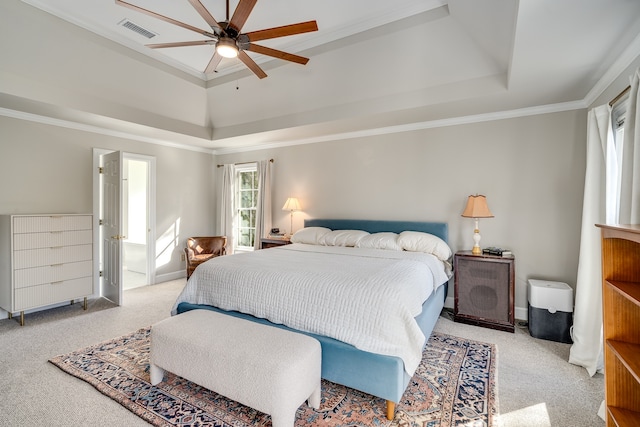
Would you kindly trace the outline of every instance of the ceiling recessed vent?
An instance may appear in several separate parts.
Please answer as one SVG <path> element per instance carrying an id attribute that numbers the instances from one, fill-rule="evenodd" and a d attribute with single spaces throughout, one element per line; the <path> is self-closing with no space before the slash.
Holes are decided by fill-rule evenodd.
<path id="1" fill-rule="evenodd" d="M 147 38 L 150 39 L 156 36 L 157 34 L 142 27 L 125 18 L 121 21 L 118 24 Z"/>

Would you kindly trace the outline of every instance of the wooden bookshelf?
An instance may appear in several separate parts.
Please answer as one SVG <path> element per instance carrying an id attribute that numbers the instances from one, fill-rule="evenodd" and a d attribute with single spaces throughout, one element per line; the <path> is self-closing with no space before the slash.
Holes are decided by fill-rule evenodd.
<path id="1" fill-rule="evenodd" d="M 597 225 L 601 228 L 602 245 L 603 309 L 605 380 L 605 397 L 607 409 L 606 423 L 608 427 L 640 426 L 640 225 Z"/>

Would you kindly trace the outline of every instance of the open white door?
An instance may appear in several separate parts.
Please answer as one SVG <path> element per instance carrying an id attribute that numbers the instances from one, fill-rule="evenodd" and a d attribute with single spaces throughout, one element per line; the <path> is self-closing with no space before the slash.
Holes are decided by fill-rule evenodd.
<path id="1" fill-rule="evenodd" d="M 102 155 L 102 171 L 101 175 L 102 197 L 102 213 L 101 218 L 102 222 L 101 239 L 103 262 L 102 268 L 103 274 L 101 285 L 101 295 L 118 305 L 121 305 L 123 292 L 122 283 L 123 270 L 121 261 L 123 250 L 122 221 L 122 179 L 123 157 L 120 151 Z"/>

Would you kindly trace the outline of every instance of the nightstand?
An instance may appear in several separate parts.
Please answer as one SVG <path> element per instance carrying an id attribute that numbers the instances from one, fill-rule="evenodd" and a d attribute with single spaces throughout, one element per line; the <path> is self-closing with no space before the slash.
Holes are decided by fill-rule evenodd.
<path id="1" fill-rule="evenodd" d="M 506 257 L 490 255 L 474 255 L 469 251 L 460 251 L 455 254 L 454 261 L 455 286 L 454 321 L 511 332 L 515 331 L 514 306 L 515 260 L 513 256 Z"/>
<path id="2" fill-rule="evenodd" d="M 289 239 L 287 238 L 261 238 L 261 249 L 266 249 L 274 247 L 286 245 L 291 243 Z"/>

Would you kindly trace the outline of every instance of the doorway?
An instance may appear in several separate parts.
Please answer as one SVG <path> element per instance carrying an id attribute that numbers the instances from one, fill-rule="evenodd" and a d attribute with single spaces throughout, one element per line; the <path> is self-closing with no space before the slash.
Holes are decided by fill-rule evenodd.
<path id="1" fill-rule="evenodd" d="M 131 157 L 123 154 L 123 196 L 122 201 L 123 221 L 122 228 L 124 237 L 122 265 L 123 271 L 123 289 L 127 290 L 149 284 L 147 267 L 148 235 L 150 228 L 148 223 L 149 213 L 149 199 L 148 195 L 149 179 L 149 162 Z"/>
<path id="2" fill-rule="evenodd" d="M 96 220 L 96 241 L 101 242 L 105 241 L 103 234 L 104 226 L 100 225 L 105 212 L 110 210 L 109 205 L 118 206 L 120 221 L 120 232 L 114 232 L 120 239 L 119 256 L 109 258 L 119 265 L 113 266 L 120 274 L 109 274 L 118 278 L 118 283 L 110 287 L 119 289 L 117 295 L 108 298 L 117 303 L 122 303 L 122 291 L 155 283 L 155 157 L 122 152 L 119 170 L 120 188 L 119 203 L 110 203 L 111 197 L 105 197 L 101 183 L 102 175 L 98 172 L 94 177 L 94 213 Z M 102 297 L 105 291 L 102 274 L 105 261 L 104 248 L 102 244 L 95 248 L 97 264 L 96 269 L 102 273 L 97 279 L 96 288 Z M 94 163 L 96 172 L 102 166 L 103 156 L 109 153 L 115 153 L 110 150 L 94 149 Z"/>

